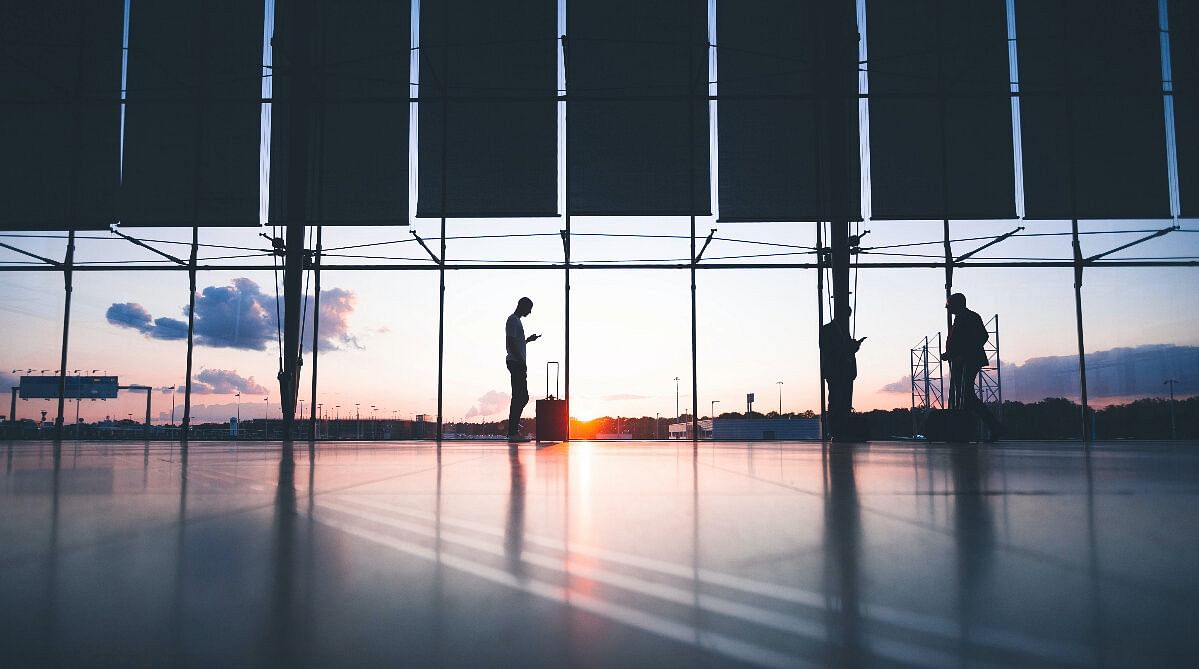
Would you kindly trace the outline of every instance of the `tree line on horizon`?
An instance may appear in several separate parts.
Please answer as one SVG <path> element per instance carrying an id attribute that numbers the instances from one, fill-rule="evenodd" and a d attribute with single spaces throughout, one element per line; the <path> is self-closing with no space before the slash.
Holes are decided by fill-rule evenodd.
<path id="1" fill-rule="evenodd" d="M 1080 404 L 1065 398 L 1047 398 L 1037 402 L 1004 401 L 1002 407 L 992 406 L 1001 416 L 1005 426 L 1004 438 L 1016 440 L 1071 440 L 1079 437 Z M 1147 398 L 1090 410 L 1095 439 L 1136 439 L 1151 440 L 1171 438 L 1171 401 L 1160 398 Z M 603 435 L 625 434 L 632 440 L 666 439 L 670 423 L 691 421 L 691 414 L 678 417 L 601 417 L 590 420 L 570 419 L 572 439 L 596 439 Z M 330 439 L 356 439 L 360 428 L 363 440 L 428 440 L 435 435 L 435 423 L 425 422 L 380 420 L 376 423 L 364 420 L 359 427 L 352 418 L 320 423 Z M 886 410 L 873 410 L 856 414 L 871 441 L 917 436 L 923 412 L 905 407 Z M 1199 440 L 1199 396 L 1174 400 L 1173 422 L 1177 439 Z M 484 422 L 448 422 L 443 431 L 450 438 L 493 437 L 507 433 L 505 420 Z M 807 410 L 795 413 L 721 412 L 716 418 L 733 420 L 751 418 L 819 419 L 819 413 Z M 3 438 L 47 438 L 47 431 L 38 429 L 34 421 L 25 418 L 13 426 L 6 422 L 0 428 Z M 229 439 L 228 427 L 225 423 L 195 424 L 196 439 Z M 118 438 L 136 438 L 142 434 L 142 422 L 120 419 L 112 422 L 114 426 L 126 428 Z M 254 432 L 256 423 L 278 424 L 278 418 L 267 421 L 253 420 L 245 422 L 243 439 L 263 439 L 262 431 Z M 535 417 L 526 417 L 521 420 L 524 434 L 535 434 Z M 105 438 L 89 428 L 83 438 Z M 162 426 L 156 426 L 154 438 L 159 439 Z"/>

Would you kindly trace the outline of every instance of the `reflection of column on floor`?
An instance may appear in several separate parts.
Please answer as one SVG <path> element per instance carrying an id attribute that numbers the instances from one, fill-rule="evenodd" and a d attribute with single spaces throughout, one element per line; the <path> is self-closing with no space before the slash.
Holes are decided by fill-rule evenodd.
<path id="1" fill-rule="evenodd" d="M 266 646 L 273 662 L 288 666 L 304 655 L 298 645 L 305 640 L 302 631 L 296 628 L 294 575 L 295 567 L 295 538 L 297 505 L 294 474 L 295 466 L 293 454 L 289 448 L 284 448 L 279 467 L 275 503 L 273 538 L 273 587 L 271 591 L 271 624 L 267 635 Z"/>
<path id="2" fill-rule="evenodd" d="M 700 552 L 699 515 L 698 470 L 698 448 L 692 447 L 692 485 L 693 489 L 692 500 L 693 507 L 692 542 L 692 591 L 693 595 L 692 608 L 693 621 L 692 626 L 695 633 L 695 641 L 698 646 L 701 642 L 701 615 L 699 589 Z"/>
<path id="3" fill-rule="evenodd" d="M 187 566 L 186 549 L 188 474 L 189 457 L 187 448 L 181 446 L 179 464 L 180 468 L 179 481 L 179 505 L 177 525 L 175 557 L 175 572 L 174 595 L 171 618 L 172 649 L 182 657 L 185 646 L 184 637 L 184 620 L 186 592 L 185 583 Z"/>
<path id="4" fill-rule="evenodd" d="M 1106 623 L 1104 599 L 1101 583 L 1097 533 L 1097 526 L 1095 521 L 1094 486 L 1092 467 L 1092 450 L 1088 448 L 1083 450 L 1087 481 L 1088 551 L 1088 572 L 1090 584 L 1090 598 L 1089 609 L 1091 613 L 1091 646 L 1099 654 L 1091 660 L 1097 666 L 1106 665 L 1103 651 L 1106 634 Z"/>
<path id="5" fill-rule="evenodd" d="M 445 610 L 443 599 L 444 595 L 444 567 L 442 561 L 441 517 L 442 511 L 442 476 L 443 472 L 441 443 L 437 443 L 435 451 L 436 464 L 434 508 L 434 549 L 435 558 L 432 593 L 431 618 L 431 637 L 433 641 L 434 655 L 438 664 L 442 664 L 442 650 L 444 642 L 444 635 L 443 630 Z"/>
<path id="6" fill-rule="evenodd" d="M 45 664 L 51 664 L 53 654 L 58 646 L 56 637 L 57 631 L 57 612 L 56 608 L 57 596 L 58 539 L 60 508 L 59 504 L 60 488 L 60 463 L 56 460 L 52 470 L 51 489 L 51 514 L 45 578 L 45 589 L 42 642 L 41 653 Z"/>
<path id="7" fill-rule="evenodd" d="M 824 561 L 828 639 L 831 646 L 827 664 L 842 666 L 858 666 L 862 659 L 859 655 L 862 644 L 860 625 L 858 574 L 861 548 L 861 524 L 854 468 L 854 452 L 852 447 L 842 444 L 827 446 L 827 485 L 825 499 Z"/>

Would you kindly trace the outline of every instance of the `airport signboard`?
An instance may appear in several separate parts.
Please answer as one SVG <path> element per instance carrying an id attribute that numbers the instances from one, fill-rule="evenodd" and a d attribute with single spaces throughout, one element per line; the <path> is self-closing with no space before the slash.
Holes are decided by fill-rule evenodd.
<path id="1" fill-rule="evenodd" d="M 117 397 L 118 385 L 118 376 L 66 376 L 64 398 L 69 399 L 113 399 Z M 57 399 L 59 392 L 59 376 L 20 376 L 20 398 L 25 399 Z"/>

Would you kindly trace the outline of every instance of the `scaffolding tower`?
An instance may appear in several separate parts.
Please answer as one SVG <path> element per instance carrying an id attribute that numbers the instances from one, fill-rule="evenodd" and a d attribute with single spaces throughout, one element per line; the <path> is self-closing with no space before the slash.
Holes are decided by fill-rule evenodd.
<path id="1" fill-rule="evenodd" d="M 999 333 L 999 317 L 997 313 L 985 323 L 989 337 L 984 347 L 989 362 L 980 372 L 976 380 L 976 393 L 983 403 L 989 405 L 996 417 L 1002 419 L 1001 415 L 1003 403 L 1001 376 L 1000 342 Z"/>
<path id="2" fill-rule="evenodd" d="M 910 350 L 911 412 L 913 423 L 913 435 L 917 433 L 918 417 L 934 409 L 944 409 L 943 364 L 940 355 L 942 349 L 940 332 L 931 337 L 926 337 Z"/>

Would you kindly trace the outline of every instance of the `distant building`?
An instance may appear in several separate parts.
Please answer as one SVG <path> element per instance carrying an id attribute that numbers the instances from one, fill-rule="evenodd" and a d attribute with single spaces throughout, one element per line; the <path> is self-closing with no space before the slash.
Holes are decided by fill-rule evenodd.
<path id="1" fill-rule="evenodd" d="M 632 434 L 628 433 L 596 433 L 596 439 L 601 440 L 632 440 Z"/>
<path id="2" fill-rule="evenodd" d="M 730 441 L 816 440 L 821 438 L 819 418 L 718 418 L 699 420 L 700 439 L 708 439 Z M 670 439 L 691 439 L 691 421 L 669 424 L 668 433 Z"/>

